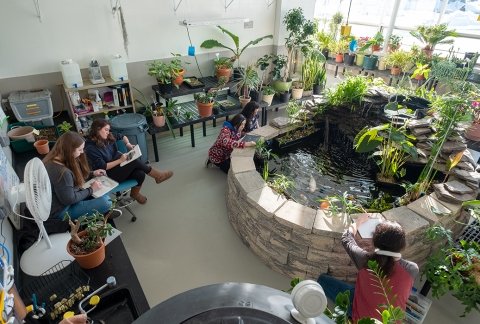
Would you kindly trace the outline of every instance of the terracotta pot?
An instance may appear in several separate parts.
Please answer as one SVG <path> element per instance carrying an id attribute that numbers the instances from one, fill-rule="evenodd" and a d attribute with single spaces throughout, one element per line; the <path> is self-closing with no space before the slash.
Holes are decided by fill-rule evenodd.
<path id="1" fill-rule="evenodd" d="M 152 116 L 153 122 L 156 127 L 163 127 L 165 124 L 165 116 L 161 115 L 163 116 Z"/>
<path id="2" fill-rule="evenodd" d="M 476 141 L 480 141 L 480 124 L 473 123 L 465 132 L 465 137 L 471 140 Z"/>
<path id="3" fill-rule="evenodd" d="M 217 68 L 216 71 L 216 75 L 217 79 L 218 79 L 223 76 L 228 78 L 229 80 L 230 78 L 232 73 L 232 69 L 230 68 Z"/>
<path id="4" fill-rule="evenodd" d="M 303 88 L 299 89 L 296 89 L 292 88 L 291 93 L 291 98 L 295 100 L 300 99 L 302 98 L 303 92 Z"/>
<path id="5" fill-rule="evenodd" d="M 105 259 L 105 245 L 104 243 L 96 250 L 88 254 L 80 255 L 76 255 L 72 253 L 70 248 L 73 243 L 71 239 L 67 244 L 67 252 L 75 258 L 81 268 L 86 269 L 91 269 L 96 267 L 102 264 Z M 79 237 L 85 236 L 87 232 L 83 231 L 79 233 Z"/>
<path id="6" fill-rule="evenodd" d="M 184 79 L 183 77 L 185 73 L 185 70 L 183 69 L 179 71 L 177 77 L 173 79 L 173 84 L 177 86 L 178 86 L 182 84 Z"/>
<path id="7" fill-rule="evenodd" d="M 246 104 L 250 102 L 251 101 L 251 97 L 244 98 L 246 97 L 242 96 L 239 96 L 239 100 L 241 104 L 241 107 L 244 108 Z"/>
<path id="8" fill-rule="evenodd" d="M 196 103 L 200 117 L 208 117 L 212 115 L 213 105 L 214 104 L 213 102 L 209 103 L 205 103 L 197 102 Z"/>
<path id="9" fill-rule="evenodd" d="M 391 70 L 391 74 L 395 76 L 397 76 L 401 74 L 401 69 L 397 67 L 392 67 Z"/>
<path id="10" fill-rule="evenodd" d="M 335 62 L 338 63 L 342 63 L 343 61 L 343 54 L 336 54 Z"/>
<path id="11" fill-rule="evenodd" d="M 423 74 L 419 74 L 413 79 L 417 80 L 422 81 L 420 80 L 425 80 L 425 78 Z"/>
<path id="12" fill-rule="evenodd" d="M 381 48 L 380 45 L 372 45 L 372 50 L 373 52 L 378 51 L 380 51 Z"/>
<path id="13" fill-rule="evenodd" d="M 49 151 L 49 141 L 47 140 L 38 140 L 33 144 L 39 154 L 44 155 L 48 153 Z"/>
<path id="14" fill-rule="evenodd" d="M 272 102 L 274 95 L 274 94 L 265 95 L 264 93 L 262 100 L 267 103 L 267 106 L 270 106 Z"/>

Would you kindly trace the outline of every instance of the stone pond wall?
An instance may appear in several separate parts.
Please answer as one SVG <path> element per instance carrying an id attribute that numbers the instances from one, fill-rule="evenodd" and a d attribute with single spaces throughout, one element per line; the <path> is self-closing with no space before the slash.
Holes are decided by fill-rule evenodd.
<path id="1" fill-rule="evenodd" d="M 232 163 L 228 178 L 227 205 L 229 220 L 243 242 L 272 269 L 291 278 L 316 279 L 322 273 L 328 272 L 339 279 L 350 281 L 355 281 L 357 271 L 341 244 L 341 236 L 345 227 L 339 218 L 327 216 L 322 210 L 317 210 L 301 205 L 278 194 L 268 187 L 255 168 L 253 160 L 254 148 L 235 149 L 232 155 Z M 430 225 L 440 223 L 454 232 L 455 236 L 464 228 L 454 220 L 466 221 L 468 216 L 459 204 L 446 203 L 437 199 L 436 193 L 423 197 L 408 205 L 392 209 L 381 213 L 386 219 L 397 221 L 405 229 L 407 236 L 407 247 L 403 254 L 405 258 L 416 262 L 421 266 L 436 247 L 425 241 L 425 231 Z M 267 139 L 273 138 L 286 131 L 269 126 L 264 126 L 251 133 L 260 135 Z M 366 242 L 358 241 L 361 245 Z"/>

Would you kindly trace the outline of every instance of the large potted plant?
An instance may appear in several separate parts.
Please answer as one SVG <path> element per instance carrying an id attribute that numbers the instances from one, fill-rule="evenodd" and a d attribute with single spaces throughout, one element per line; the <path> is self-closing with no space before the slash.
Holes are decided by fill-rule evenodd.
<path id="1" fill-rule="evenodd" d="M 304 95 L 311 95 L 313 89 L 318 77 L 318 75 L 322 73 L 326 59 L 323 55 L 319 50 L 313 50 L 306 55 L 302 65 L 302 78 L 304 85 Z"/>
<path id="2" fill-rule="evenodd" d="M 234 47 L 229 47 L 214 39 L 210 39 L 203 41 L 200 47 L 207 49 L 217 48 L 215 47 L 223 48 L 229 50 L 233 53 L 232 62 L 237 61 L 237 66 L 240 66 L 240 57 L 245 50 L 250 46 L 256 45 L 260 42 L 265 39 L 272 39 L 273 37 L 272 35 L 268 35 L 260 37 L 252 41 L 250 41 L 244 46 L 240 49 L 239 41 L 239 37 L 230 31 L 220 26 L 217 26 L 222 32 L 230 37 L 234 43 Z"/>
<path id="3" fill-rule="evenodd" d="M 397 50 L 388 54 L 385 59 L 385 63 L 386 65 L 391 67 L 391 74 L 395 76 L 396 76 L 400 75 L 401 71 L 406 72 L 406 68 L 411 62 L 412 58 L 410 52 L 405 51 L 401 50 Z"/>
<path id="4" fill-rule="evenodd" d="M 324 56 L 324 57 L 328 59 L 329 55 L 329 50 L 331 47 L 331 43 L 335 42 L 334 41 L 331 35 L 322 30 L 322 31 L 317 32 L 316 39 L 318 46 L 319 50 L 321 51 Z"/>
<path id="5" fill-rule="evenodd" d="M 292 80 L 284 81 L 282 77 L 283 71 L 286 66 L 287 60 L 287 56 L 282 54 L 278 55 L 273 54 L 272 57 L 272 62 L 273 66 L 272 75 L 273 80 L 272 85 L 276 92 L 288 92 L 291 86 Z"/>
<path id="6" fill-rule="evenodd" d="M 241 69 L 240 72 L 241 74 L 240 79 L 237 84 L 237 91 L 242 108 L 251 100 L 250 93 L 251 90 L 256 88 L 261 81 L 255 68 L 253 65 L 248 65 L 245 69 Z"/>
<path id="7" fill-rule="evenodd" d="M 348 49 L 349 41 L 346 39 L 343 38 L 332 44 L 332 49 L 331 49 L 335 56 L 335 62 L 340 63 L 342 63 L 343 62 L 344 54 Z"/>
<path id="8" fill-rule="evenodd" d="M 171 60 L 170 65 L 172 72 L 172 76 L 173 80 L 172 81 L 174 85 L 178 88 L 183 82 L 183 78 L 185 73 L 185 69 L 182 66 L 182 62 L 180 58 L 182 56 L 179 54 L 175 54 L 173 53 L 171 54 L 175 57 Z M 185 64 L 189 64 L 188 62 L 184 62 Z"/>
<path id="9" fill-rule="evenodd" d="M 452 37 L 456 37 L 457 33 L 453 30 L 448 30 L 447 24 L 438 24 L 440 25 L 428 26 L 424 25 L 418 26 L 416 30 L 410 32 L 411 35 L 419 40 L 424 46 L 423 51 L 428 57 L 432 57 L 432 54 L 436 45 L 439 44 L 452 44 L 455 40 L 446 38 Z"/>
<path id="10" fill-rule="evenodd" d="M 174 75 L 172 67 L 170 63 L 166 63 L 161 61 L 156 61 L 156 60 L 148 64 L 148 70 L 147 74 L 156 78 L 159 88 L 160 93 L 171 93 L 173 89 L 172 79 Z"/>
<path id="11" fill-rule="evenodd" d="M 109 214 L 105 216 L 96 211 L 90 216 L 82 216 L 73 222 L 68 215 L 64 218 L 69 222 L 71 229 L 71 238 L 67 244 L 67 252 L 74 257 L 80 266 L 85 269 L 91 269 L 100 265 L 105 260 L 105 246 L 104 241 L 107 236 L 112 234 L 113 230 L 112 225 L 107 222 Z M 79 232 L 80 228 L 84 228 L 85 229 Z"/>
<path id="12" fill-rule="evenodd" d="M 263 89 L 263 98 L 262 100 L 267 103 L 267 106 L 270 106 L 272 102 L 273 98 L 275 94 L 275 90 L 270 86 L 265 86 Z"/>
<path id="13" fill-rule="evenodd" d="M 402 37 L 398 35 L 392 34 L 389 39 L 388 46 L 388 52 L 393 52 L 399 49 L 401 45 L 401 43 Z"/>
<path id="14" fill-rule="evenodd" d="M 312 47 L 312 37 L 316 30 L 315 22 L 305 19 L 302 8 L 292 8 L 285 15 L 283 21 L 284 24 L 288 33 L 285 44 L 287 51 L 287 60 L 282 79 L 285 83 L 292 79 L 291 78 L 290 71 L 295 60 L 297 52 L 298 51 L 305 53 Z"/>

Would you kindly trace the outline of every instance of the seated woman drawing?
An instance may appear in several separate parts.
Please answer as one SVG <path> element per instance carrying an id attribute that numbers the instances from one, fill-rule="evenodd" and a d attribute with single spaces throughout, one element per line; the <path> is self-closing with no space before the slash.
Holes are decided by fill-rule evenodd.
<path id="1" fill-rule="evenodd" d="M 255 142 L 243 142 L 240 140 L 246 123 L 246 118 L 241 114 L 239 114 L 234 116 L 231 121 L 225 121 L 218 137 L 213 145 L 209 150 L 208 154 L 209 156 L 206 162 L 206 168 L 212 163 L 219 167 L 223 172 L 228 173 L 230 167 L 231 155 L 234 148 L 241 148 L 255 146 Z"/>
<path id="2" fill-rule="evenodd" d="M 356 281 L 355 287 L 323 273 L 317 280 L 323 288 L 328 298 L 333 301 L 338 293 L 349 290 L 353 306 L 350 314 L 355 324 L 360 319 L 365 317 L 374 318 L 381 320 L 381 316 L 378 312 L 387 302 L 381 290 L 372 283 L 376 282 L 374 276 L 368 269 L 368 260 L 375 260 L 384 275 L 389 281 L 391 287 L 390 302 L 395 307 L 399 307 L 405 311 L 406 307 L 406 302 L 410 294 L 415 279 L 419 271 L 417 264 L 403 259 L 400 252 L 406 247 L 405 232 L 397 222 L 384 221 L 376 226 L 373 237 L 374 252 L 368 252 L 357 245 L 354 237 L 359 226 L 368 219 L 368 215 L 361 215 L 342 236 L 342 243 L 351 259 L 359 270 Z"/>
<path id="3" fill-rule="evenodd" d="M 52 186 L 52 201 L 51 205 L 50 218 L 56 217 L 62 219 L 67 212 L 71 218 L 75 219 L 87 214 L 91 214 L 96 210 L 101 213 L 107 213 L 111 207 L 112 203 L 107 194 L 98 198 L 93 198 L 92 195 L 94 191 L 101 189 L 102 185 L 99 181 L 94 181 L 89 188 L 83 189 L 82 187 L 87 179 L 96 176 L 105 175 L 106 171 L 100 168 L 91 172 L 84 153 L 85 139 L 76 132 L 67 132 L 59 137 L 52 150 L 47 154 L 43 160 L 46 169 Z M 120 210 L 115 210 L 113 217 L 119 216 Z"/>
<path id="4" fill-rule="evenodd" d="M 146 175 L 148 175 L 154 179 L 157 184 L 169 179 L 173 175 L 173 171 L 160 171 L 146 164 L 138 158 L 123 166 L 119 165 L 127 159 L 127 154 L 120 153 L 116 144 L 116 140 L 122 140 L 130 151 L 134 147 L 129 141 L 127 137 L 120 134 L 115 134 L 110 133 L 110 125 L 105 119 L 95 119 L 92 124 L 87 138 L 85 150 L 89 162 L 92 168 L 98 168 L 105 169 L 108 176 L 117 182 L 121 182 L 129 179 L 133 179 L 137 181 L 138 185 L 132 188 L 130 196 L 141 204 L 145 204 L 147 199 L 140 191 Z"/>
<path id="5" fill-rule="evenodd" d="M 259 110 L 260 107 L 258 103 L 254 101 L 251 101 L 246 104 L 241 113 L 246 119 L 246 124 L 244 129 L 242 130 L 246 133 L 250 132 L 259 127 L 258 118 L 259 118 L 258 114 Z"/>

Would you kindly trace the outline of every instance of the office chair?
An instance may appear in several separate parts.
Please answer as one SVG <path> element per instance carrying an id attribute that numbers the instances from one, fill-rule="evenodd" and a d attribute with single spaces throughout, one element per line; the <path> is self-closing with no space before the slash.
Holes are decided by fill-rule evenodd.
<path id="1" fill-rule="evenodd" d="M 115 195 L 116 203 L 116 207 L 122 209 L 126 209 L 132 216 L 131 221 L 135 222 L 137 218 L 136 214 L 131 210 L 130 206 L 135 200 L 131 198 L 129 194 L 131 189 L 132 188 L 138 185 L 137 180 L 129 179 L 122 182 L 108 193 Z M 128 152 L 127 148 L 122 140 L 118 140 L 116 143 L 118 151 L 124 153 Z"/>

